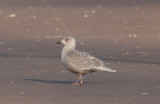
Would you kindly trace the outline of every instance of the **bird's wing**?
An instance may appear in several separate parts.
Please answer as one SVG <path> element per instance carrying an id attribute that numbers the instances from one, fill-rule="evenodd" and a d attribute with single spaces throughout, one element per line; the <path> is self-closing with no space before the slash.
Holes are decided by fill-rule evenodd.
<path id="1" fill-rule="evenodd" d="M 70 52 L 66 55 L 65 59 L 68 65 L 70 65 L 72 67 L 79 68 L 77 69 L 84 70 L 93 70 L 90 68 L 95 67 L 99 67 L 103 65 L 103 63 L 100 59 L 96 58 L 93 56 L 85 52 L 82 52 L 80 51 L 75 50 Z"/>

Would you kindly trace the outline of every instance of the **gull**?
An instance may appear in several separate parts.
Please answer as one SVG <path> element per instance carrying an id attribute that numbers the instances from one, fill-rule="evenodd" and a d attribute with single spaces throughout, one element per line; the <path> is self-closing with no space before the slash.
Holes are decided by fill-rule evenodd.
<path id="1" fill-rule="evenodd" d="M 76 41 L 74 37 L 72 36 L 69 36 L 65 37 L 60 41 L 57 42 L 57 44 L 64 44 L 64 46 L 61 53 L 61 58 L 62 62 L 67 69 L 73 73 L 77 74 L 79 75 L 78 79 L 79 80 L 71 85 L 82 85 L 83 83 L 82 79 L 82 75 L 85 75 L 96 71 L 111 72 L 116 72 L 116 70 L 108 69 L 110 68 L 106 67 L 103 61 L 86 52 L 79 51 L 75 49 L 76 47 Z"/>

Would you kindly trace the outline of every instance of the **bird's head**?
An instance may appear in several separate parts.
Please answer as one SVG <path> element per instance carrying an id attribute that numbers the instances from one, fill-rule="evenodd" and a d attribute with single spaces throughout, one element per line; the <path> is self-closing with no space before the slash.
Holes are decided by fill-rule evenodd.
<path id="1" fill-rule="evenodd" d="M 72 36 L 68 36 L 62 39 L 62 40 L 57 42 L 57 44 L 64 44 L 66 46 L 75 48 L 76 44 L 76 41 L 74 37 Z"/>

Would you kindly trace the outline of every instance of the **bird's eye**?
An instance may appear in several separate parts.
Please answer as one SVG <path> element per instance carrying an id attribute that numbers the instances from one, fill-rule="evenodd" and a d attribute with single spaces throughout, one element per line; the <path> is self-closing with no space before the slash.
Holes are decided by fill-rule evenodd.
<path id="1" fill-rule="evenodd" d="M 67 38 L 64 40 L 68 41 L 70 39 Z"/>

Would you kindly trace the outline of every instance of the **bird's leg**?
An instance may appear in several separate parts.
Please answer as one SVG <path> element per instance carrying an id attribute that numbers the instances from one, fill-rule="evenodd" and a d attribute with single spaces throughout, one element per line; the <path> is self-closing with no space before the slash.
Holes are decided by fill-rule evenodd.
<path id="1" fill-rule="evenodd" d="M 73 85 L 82 85 L 83 83 L 82 78 L 80 72 L 79 74 L 78 81 L 74 83 L 71 84 Z M 79 82 L 80 82 L 80 83 L 79 84 Z"/>
<path id="2" fill-rule="evenodd" d="M 79 79 L 80 83 L 78 84 L 82 85 L 83 83 L 81 74 L 79 72 Z"/>

